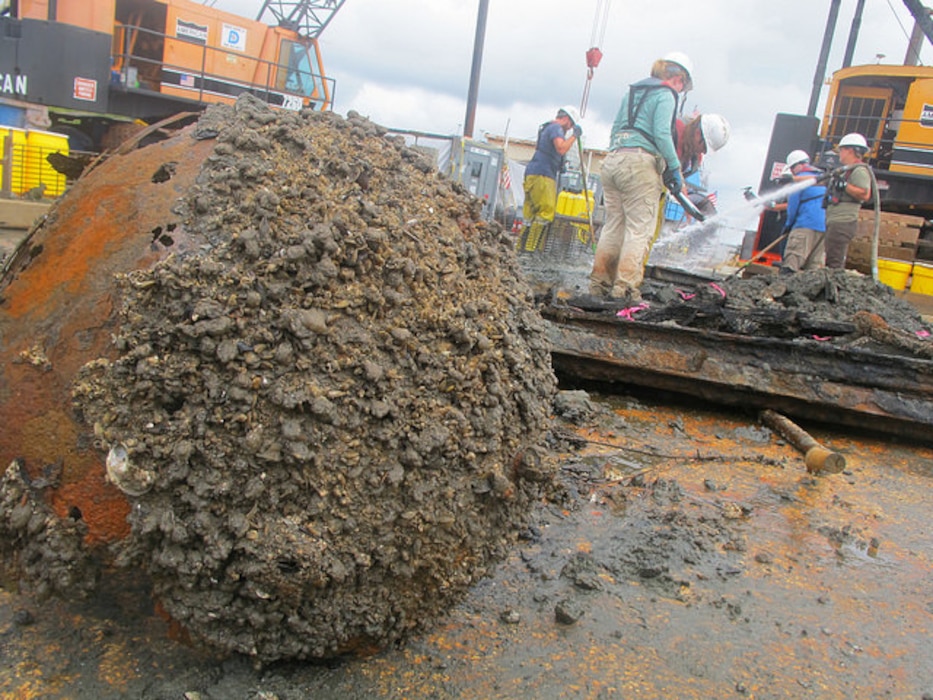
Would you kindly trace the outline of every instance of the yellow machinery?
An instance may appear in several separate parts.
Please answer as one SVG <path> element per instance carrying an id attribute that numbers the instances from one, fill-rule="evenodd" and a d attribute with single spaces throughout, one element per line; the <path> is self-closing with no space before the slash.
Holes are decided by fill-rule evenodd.
<path id="1" fill-rule="evenodd" d="M 867 158 L 881 181 L 880 188 L 884 209 L 922 215 L 929 219 L 933 212 L 933 67 L 877 64 L 847 67 L 833 74 L 820 133 L 824 152 L 834 147 L 843 135 L 853 132 L 862 133 L 871 147 Z"/>

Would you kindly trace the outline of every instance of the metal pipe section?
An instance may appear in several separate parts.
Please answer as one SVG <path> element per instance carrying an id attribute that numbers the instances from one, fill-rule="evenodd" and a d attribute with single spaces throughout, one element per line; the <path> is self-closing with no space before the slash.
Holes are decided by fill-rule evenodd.
<path id="1" fill-rule="evenodd" d="M 915 22 L 910 36 L 907 50 L 905 54 L 904 61 L 904 66 L 918 66 L 920 62 L 920 51 L 924 37 L 919 23 Z"/>
<path id="2" fill-rule="evenodd" d="M 474 127 L 476 106 L 478 97 L 478 91 L 482 60 L 485 32 L 488 10 L 488 0 L 480 0 L 477 21 L 470 81 L 463 135 L 468 138 L 472 138 Z"/>
<path id="3" fill-rule="evenodd" d="M 915 20 L 926 37 L 933 43 L 933 21 L 930 16 L 930 10 L 923 5 L 919 0 L 903 0 L 905 5 L 911 13 Z"/>
<path id="4" fill-rule="evenodd" d="M 920 65 L 920 52 L 922 47 L 924 36 L 923 28 L 921 26 L 920 22 L 915 19 L 904 61 L 904 65 L 911 66 L 916 66 Z M 929 16 L 931 11 L 926 9 L 927 16 Z"/>
<path id="5" fill-rule="evenodd" d="M 858 0 L 852 22 L 843 60 L 842 68 L 851 67 L 856 42 L 858 37 L 865 0 Z"/>
<path id="6" fill-rule="evenodd" d="M 841 2 L 841 0 L 832 0 L 829 14 L 824 34 L 823 42 L 817 67 L 814 77 L 810 100 L 807 112 L 807 116 L 815 116 L 821 90 L 825 75 L 826 66 Z"/>

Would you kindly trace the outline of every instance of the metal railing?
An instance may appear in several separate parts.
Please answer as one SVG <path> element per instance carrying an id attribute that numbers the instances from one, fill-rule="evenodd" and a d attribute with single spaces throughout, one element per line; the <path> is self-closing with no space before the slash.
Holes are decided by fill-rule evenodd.
<path id="1" fill-rule="evenodd" d="M 890 169 L 895 150 L 912 152 L 929 152 L 933 167 L 933 136 L 928 141 L 906 140 L 897 136 L 904 124 L 921 124 L 921 120 L 900 118 L 895 120 L 885 117 L 867 117 L 863 115 L 833 114 L 830 119 L 826 135 L 820 142 L 820 152 L 830 151 L 844 134 L 855 132 L 865 136 L 870 147 L 866 159 L 874 168 L 882 170 Z"/>
<path id="2" fill-rule="evenodd" d="M 34 200 L 53 199 L 62 194 L 67 186 L 67 178 L 52 167 L 48 160 L 48 156 L 53 153 L 61 153 L 62 149 L 58 147 L 18 143 L 8 129 L 2 140 L 2 157 L 0 157 L 0 197 L 9 198 L 15 197 Z M 65 148 L 64 156 L 69 154 Z"/>
<path id="3" fill-rule="evenodd" d="M 335 90 L 335 81 L 319 74 L 247 55 L 242 52 L 213 47 L 133 25 L 119 24 L 115 26 L 115 45 L 122 48 L 112 56 L 112 81 L 126 88 L 138 89 L 164 94 L 163 88 L 191 91 L 191 100 L 204 103 L 232 100 L 244 93 L 249 93 L 270 105 L 297 110 L 308 100 L 314 109 L 329 109 L 332 104 Z M 200 50 L 198 66 L 167 63 L 164 58 L 167 43 L 176 43 L 188 50 Z M 207 70 L 212 58 L 246 63 L 251 78 L 245 79 Z M 146 55 L 136 48 L 141 40 L 154 49 Z M 173 74 L 178 75 L 178 83 L 166 79 Z M 283 70 L 287 77 L 281 81 L 277 79 Z"/>

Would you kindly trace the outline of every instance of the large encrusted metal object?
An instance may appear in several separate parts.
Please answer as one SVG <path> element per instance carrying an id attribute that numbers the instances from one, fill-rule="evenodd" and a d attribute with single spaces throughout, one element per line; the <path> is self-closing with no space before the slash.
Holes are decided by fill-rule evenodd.
<path id="1" fill-rule="evenodd" d="M 118 327 L 114 274 L 149 267 L 170 254 L 192 250 L 174 206 L 191 187 L 214 143 L 183 136 L 122 155 L 112 155 L 103 165 L 85 174 L 52 208 L 43 222 L 33 230 L 6 262 L 0 280 L 0 429 L 0 454 L 5 465 L 20 457 L 28 474 L 38 475 L 48 464 L 62 465 L 58 487 L 44 490 L 42 495 L 60 519 L 78 511 L 87 528 L 85 543 L 94 550 L 127 536 L 129 504 L 123 494 L 105 480 L 102 442 L 71 408 L 71 383 L 83 364 L 100 357 L 117 357 L 111 340 Z M 156 176 L 169 167 L 175 174 L 168 180 Z"/>
<path id="2" fill-rule="evenodd" d="M 27 577 L 37 597 L 41 600 L 52 594 L 80 597 L 93 591 L 97 583 L 98 567 L 82 544 L 87 529 L 80 512 L 75 509 L 65 517 L 56 516 L 41 496 L 42 491 L 57 486 L 61 465 L 47 465 L 40 474 L 32 477 L 26 472 L 20 460 L 13 460 L 0 478 L 0 574 L 0 581 L 22 576 Z"/>
<path id="3" fill-rule="evenodd" d="M 29 338 L 21 309 L 41 266 L 51 278 L 63 264 L 57 231 L 49 231 L 4 279 L 0 348 L 7 357 L 33 349 L 42 362 L 23 361 L 9 385 L 37 389 L 43 376 L 56 380 L 48 402 L 29 418 L 67 439 L 31 441 L 27 464 L 64 460 L 63 482 L 49 501 L 78 507 L 88 526 L 87 544 L 120 541 L 123 563 L 141 563 L 150 571 L 162 606 L 191 632 L 218 647 L 271 659 L 325 656 L 382 647 L 438 616 L 500 557 L 551 480 L 551 467 L 541 449 L 555 386 L 543 327 L 505 239 L 479 219 L 475 199 L 438 175 L 416 153 L 357 115 L 276 114 L 246 98 L 234 106 L 212 108 L 193 129 L 136 156 L 150 177 L 137 188 L 176 189 L 155 207 L 162 219 L 138 211 L 87 260 L 63 300 L 42 304 L 50 318 Z M 86 176 L 84 198 L 95 198 L 109 168 L 125 167 L 117 157 Z M 103 223 L 93 213 L 70 225 L 95 232 Z M 16 421 L 13 390 L 0 401 L 5 415 Z M 13 436 L 1 445 L 3 452 L 22 450 L 24 441 Z M 76 292 L 91 276 L 99 286 L 82 299 Z M 68 490 L 76 482 L 91 485 L 84 497 Z M 74 257 L 82 250 L 80 235 L 72 229 Z M 129 182 L 123 191 L 131 202 L 140 195 Z M 58 350 L 69 344 L 67 368 Z M 65 341 L 62 326 L 78 323 Z"/>

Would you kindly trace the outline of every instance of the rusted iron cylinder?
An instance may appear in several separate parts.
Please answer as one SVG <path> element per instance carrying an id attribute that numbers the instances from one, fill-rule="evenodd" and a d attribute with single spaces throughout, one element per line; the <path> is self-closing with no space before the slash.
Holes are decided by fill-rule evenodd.
<path id="1" fill-rule="evenodd" d="M 110 157 L 105 168 L 94 169 L 75 183 L 69 193 L 51 209 L 46 220 L 32 231 L 6 264 L 0 281 L 0 429 L 0 461 L 4 465 L 20 458 L 30 479 L 43 478 L 50 465 L 58 465 L 60 485 L 40 492 L 60 519 L 79 514 L 87 526 L 86 543 L 94 547 L 126 537 L 129 505 L 123 493 L 106 481 L 102 454 L 94 449 L 95 435 L 71 409 L 71 383 L 78 369 L 95 358 L 113 356 L 112 335 L 116 328 L 114 274 L 149 268 L 172 252 L 186 249 L 187 236 L 172 212 L 174 201 L 192 185 L 213 143 L 178 137 L 143 150 Z"/>
<path id="2" fill-rule="evenodd" d="M 824 473 L 839 473 L 845 469 L 846 462 L 844 456 L 824 447 L 805 431 L 787 418 L 770 409 L 765 409 L 760 415 L 763 423 L 786 439 L 796 448 L 804 454 L 805 464 L 808 471 L 815 474 Z"/>
<path id="3" fill-rule="evenodd" d="M 838 473 L 844 470 L 846 464 L 844 456 L 819 445 L 816 445 L 805 452 L 805 464 L 809 472 L 814 473 Z"/>

